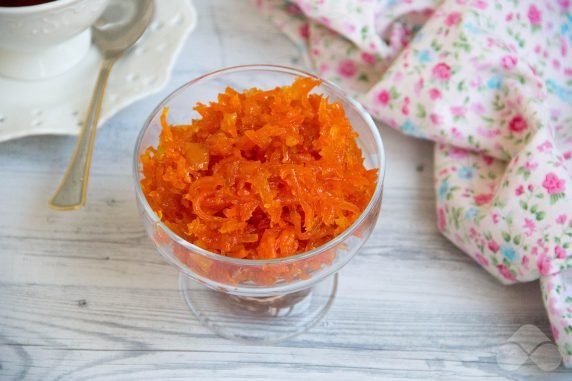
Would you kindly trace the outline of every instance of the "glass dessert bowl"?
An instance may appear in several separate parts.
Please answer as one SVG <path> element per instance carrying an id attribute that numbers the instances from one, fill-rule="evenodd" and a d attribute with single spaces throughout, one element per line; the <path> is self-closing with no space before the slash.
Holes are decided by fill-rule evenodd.
<path id="1" fill-rule="evenodd" d="M 250 88 L 269 89 L 290 84 L 298 77 L 318 78 L 313 75 L 293 68 L 268 65 L 248 65 L 228 68 L 207 74 L 185 84 L 173 92 L 155 108 L 139 134 L 135 147 L 133 165 L 137 204 L 147 232 L 165 260 L 180 270 L 179 285 L 188 306 L 202 323 L 220 336 L 234 340 L 255 343 L 272 343 L 292 337 L 315 325 L 327 312 L 335 297 L 338 279 L 337 273 L 359 250 L 370 236 L 378 217 L 381 205 L 385 162 L 383 144 L 376 126 L 367 112 L 357 103 L 348 97 L 337 87 L 323 80 L 312 92 L 325 95 L 332 101 L 342 105 L 354 131 L 358 134 L 357 142 L 362 152 L 365 168 L 378 168 L 374 192 L 365 209 L 347 229 L 326 243 L 311 250 L 287 257 L 265 260 L 239 259 L 208 251 L 180 237 L 164 223 L 150 206 L 141 187 L 142 174 L 140 158 L 148 147 L 156 147 L 162 130 L 161 115 L 166 106 L 169 110 L 169 123 L 184 124 L 199 116 L 193 107 L 198 102 L 207 103 L 214 100 L 229 86 L 240 92 Z"/>

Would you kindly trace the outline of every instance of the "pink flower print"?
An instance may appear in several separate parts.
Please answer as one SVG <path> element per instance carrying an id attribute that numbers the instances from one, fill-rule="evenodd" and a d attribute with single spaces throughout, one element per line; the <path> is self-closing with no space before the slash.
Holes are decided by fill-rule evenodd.
<path id="1" fill-rule="evenodd" d="M 519 185 L 515 190 L 515 195 L 517 196 L 521 196 L 524 192 L 524 187 L 523 185 Z"/>
<path id="2" fill-rule="evenodd" d="M 389 37 L 389 45 L 393 48 L 397 50 L 398 49 L 402 46 L 402 42 L 405 32 L 403 26 L 403 24 L 399 23 L 394 23 L 391 29 Z"/>
<path id="3" fill-rule="evenodd" d="M 433 15 L 435 9 L 427 8 L 423 10 L 422 9 L 421 14 L 426 18 L 428 18 Z"/>
<path id="4" fill-rule="evenodd" d="M 551 315 L 561 315 L 562 311 L 558 308 L 558 306 L 557 302 L 555 298 L 550 298 L 549 301 L 548 306 L 548 310 Z"/>
<path id="5" fill-rule="evenodd" d="M 389 127 L 396 129 L 400 126 L 399 125 L 395 119 L 391 118 L 389 118 L 386 122 Z"/>
<path id="6" fill-rule="evenodd" d="M 517 57 L 515 56 L 507 55 L 503 57 L 502 56 L 501 64 L 502 62 L 502 67 L 508 70 L 509 70 L 515 67 L 518 61 Z"/>
<path id="7" fill-rule="evenodd" d="M 485 111 L 483 104 L 479 103 L 475 103 L 471 105 L 471 109 L 475 114 L 482 115 Z"/>
<path id="8" fill-rule="evenodd" d="M 543 237 L 539 237 L 536 242 L 537 245 L 544 250 L 544 253 L 547 253 L 548 251 L 546 247 L 544 246 L 544 242 L 542 238 Z"/>
<path id="9" fill-rule="evenodd" d="M 488 204 L 492 201 L 493 197 L 493 195 L 489 193 L 486 194 L 482 193 L 484 194 L 479 194 L 474 196 L 474 201 L 477 206 L 480 206 Z"/>
<path id="10" fill-rule="evenodd" d="M 543 187 L 547 190 L 548 194 L 552 195 L 562 193 L 565 191 L 565 180 L 559 178 L 555 173 L 551 172 L 546 175 L 546 176 L 542 184 Z"/>
<path id="11" fill-rule="evenodd" d="M 293 16 L 300 15 L 302 12 L 300 8 L 295 4 L 294 3 L 290 3 L 287 7 L 286 10 L 289 15 Z"/>
<path id="12" fill-rule="evenodd" d="M 570 0 L 557 0 L 558 3 L 560 7 L 563 11 L 565 11 L 569 8 L 571 3 Z"/>
<path id="13" fill-rule="evenodd" d="M 496 241 L 492 240 L 490 242 L 489 240 L 487 246 L 489 250 L 490 250 L 494 253 L 496 253 L 499 251 L 500 247 L 500 246 Z"/>
<path id="14" fill-rule="evenodd" d="M 391 95 L 389 91 L 387 90 L 383 90 L 378 93 L 376 98 L 379 104 L 380 104 L 383 106 L 387 106 L 389 103 L 391 99 Z"/>
<path id="15" fill-rule="evenodd" d="M 541 24 L 541 20 L 542 16 L 541 13 L 535 5 L 531 5 L 528 10 L 528 11 L 527 15 L 531 25 L 535 26 L 539 26 Z"/>
<path id="16" fill-rule="evenodd" d="M 468 151 L 464 149 L 456 147 L 452 147 L 449 151 L 449 157 L 456 159 L 462 159 L 467 157 L 468 155 Z"/>
<path id="17" fill-rule="evenodd" d="M 561 246 L 557 245 L 556 244 L 554 251 L 557 258 L 562 259 L 566 258 L 566 252 Z"/>
<path id="18" fill-rule="evenodd" d="M 445 231 L 446 223 L 446 214 L 443 208 L 440 208 L 438 212 L 438 228 L 440 232 L 444 232 Z"/>
<path id="19" fill-rule="evenodd" d="M 508 13 L 505 17 L 505 21 L 511 21 L 513 18 L 513 13 L 511 12 L 512 13 Z"/>
<path id="20" fill-rule="evenodd" d="M 454 106 L 450 107 L 450 109 L 451 114 L 455 117 L 462 117 L 464 116 L 466 112 L 466 108 L 463 106 Z"/>
<path id="21" fill-rule="evenodd" d="M 345 30 L 349 33 L 351 34 L 351 33 L 355 32 L 356 28 L 357 27 L 353 24 L 348 23 L 344 25 Z"/>
<path id="22" fill-rule="evenodd" d="M 566 41 L 565 39 L 561 37 L 561 53 L 562 57 L 565 57 L 567 54 L 567 46 Z"/>
<path id="23" fill-rule="evenodd" d="M 525 235 L 529 237 L 530 236 L 536 231 L 536 226 L 533 220 L 526 218 L 525 217 L 525 221 L 523 225 L 523 229 L 525 230 Z"/>
<path id="24" fill-rule="evenodd" d="M 572 151 L 568 151 L 563 154 L 563 158 L 566 160 L 568 160 L 572 158 Z"/>
<path id="25" fill-rule="evenodd" d="M 494 158 L 493 157 L 488 155 L 484 155 L 482 158 L 486 165 L 489 166 L 493 164 L 494 160 Z"/>
<path id="26" fill-rule="evenodd" d="M 320 73 L 324 73 L 328 71 L 329 71 L 329 65 L 325 63 L 322 63 L 319 67 L 319 69 L 318 69 Z"/>
<path id="27" fill-rule="evenodd" d="M 347 59 L 342 61 L 341 61 L 338 67 L 338 72 L 342 77 L 349 78 L 353 77 L 356 74 L 357 70 L 357 66 L 354 61 Z"/>
<path id="28" fill-rule="evenodd" d="M 534 186 L 531 184 L 530 183 L 527 187 L 528 191 L 532 192 L 534 190 Z"/>
<path id="29" fill-rule="evenodd" d="M 498 224 L 500 220 L 500 217 L 498 213 L 493 213 L 492 216 L 492 220 L 494 224 Z"/>
<path id="30" fill-rule="evenodd" d="M 526 255 L 524 255 L 521 262 L 524 268 L 527 269 L 528 269 L 529 259 L 530 258 Z"/>
<path id="31" fill-rule="evenodd" d="M 300 26 L 298 31 L 300 36 L 305 40 L 308 40 L 309 36 L 309 25 L 308 23 L 304 23 L 304 24 Z"/>
<path id="32" fill-rule="evenodd" d="M 528 125 L 525 119 L 520 115 L 517 115 L 513 117 L 509 123 L 509 130 L 516 133 L 521 133 L 527 130 L 528 129 Z"/>
<path id="33" fill-rule="evenodd" d="M 429 95 L 432 100 L 436 100 L 440 98 L 441 98 L 441 92 L 436 88 L 432 88 L 430 89 L 429 90 Z"/>
<path id="34" fill-rule="evenodd" d="M 550 111 L 550 117 L 553 119 L 557 119 L 559 118 L 561 114 L 561 110 L 557 108 L 552 108 Z M 559 130 L 563 128 L 563 126 L 557 126 L 556 129 Z M 571 141 L 572 143 L 572 140 L 570 140 Z"/>
<path id="35" fill-rule="evenodd" d="M 559 332 L 558 328 L 551 324 L 551 328 L 554 340 L 557 341 L 558 341 L 559 337 Z"/>
<path id="36" fill-rule="evenodd" d="M 432 113 L 430 115 L 430 119 L 433 124 L 436 125 L 440 125 L 442 120 L 441 121 L 441 117 L 439 115 Z"/>
<path id="37" fill-rule="evenodd" d="M 537 145 L 537 149 L 539 152 L 543 152 L 546 150 L 550 151 L 553 147 L 552 143 L 548 140 L 546 141 L 538 146 Z"/>
<path id="38" fill-rule="evenodd" d="M 424 82 L 423 78 L 420 78 L 415 84 L 415 88 L 414 88 L 416 95 L 420 95 L 419 94 L 424 87 Z"/>
<path id="39" fill-rule="evenodd" d="M 477 133 L 481 136 L 488 138 L 493 138 L 501 134 L 501 133 L 500 129 L 488 130 L 490 129 L 484 129 L 480 127 L 477 127 Z"/>
<path id="40" fill-rule="evenodd" d="M 548 275 L 550 272 L 550 259 L 547 255 L 543 254 L 540 254 L 537 261 L 537 266 L 540 274 L 543 275 Z"/>
<path id="41" fill-rule="evenodd" d="M 513 281 L 515 280 L 515 277 L 513 273 L 503 264 L 496 265 L 499 272 L 506 280 Z"/>
<path id="42" fill-rule="evenodd" d="M 556 223 L 562 225 L 566 224 L 567 218 L 566 214 L 560 214 L 556 219 Z"/>
<path id="43" fill-rule="evenodd" d="M 558 70 L 560 67 L 560 63 L 557 59 L 553 59 L 552 64 L 554 68 L 554 69 Z"/>
<path id="44" fill-rule="evenodd" d="M 457 127 L 453 127 L 451 130 L 452 136 L 457 139 L 464 139 L 464 135 L 461 132 Z"/>
<path id="45" fill-rule="evenodd" d="M 366 52 L 362 52 L 361 55 L 361 59 L 366 63 L 372 65 L 376 63 L 376 56 L 373 54 L 368 53 Z"/>
<path id="46" fill-rule="evenodd" d="M 327 17 L 323 16 L 322 15 L 319 19 L 319 21 L 323 23 L 324 24 L 329 27 L 331 24 L 331 19 Z"/>
<path id="47" fill-rule="evenodd" d="M 482 10 L 486 9 L 488 5 L 486 1 L 482 0 L 475 0 L 473 3 L 474 7 L 478 9 Z"/>
<path id="48" fill-rule="evenodd" d="M 529 161 L 527 160 L 524 164 L 524 168 L 528 171 L 532 171 L 536 169 L 538 167 L 538 163 Z"/>
<path id="49" fill-rule="evenodd" d="M 445 21 L 445 25 L 449 27 L 451 27 L 457 24 L 461 21 L 461 13 L 457 12 L 452 12 L 446 17 Z"/>
<path id="50" fill-rule="evenodd" d="M 476 75 L 470 83 L 470 86 L 474 88 L 477 88 L 481 86 L 483 82 L 481 77 L 478 75 Z"/>
<path id="51" fill-rule="evenodd" d="M 480 265 L 484 267 L 486 267 L 490 264 L 489 263 L 488 259 L 484 257 L 484 256 L 479 253 L 476 253 L 475 256 L 475 258 Z"/>
<path id="52" fill-rule="evenodd" d="M 451 75 L 451 70 L 449 65 L 443 62 L 440 62 L 433 67 L 432 72 L 433 76 L 438 79 L 443 80 L 445 81 L 450 79 Z"/>

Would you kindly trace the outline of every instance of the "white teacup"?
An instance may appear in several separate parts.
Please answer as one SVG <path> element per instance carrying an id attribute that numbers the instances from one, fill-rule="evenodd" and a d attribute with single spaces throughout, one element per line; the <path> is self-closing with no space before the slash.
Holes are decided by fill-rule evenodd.
<path id="1" fill-rule="evenodd" d="M 108 0 L 58 0 L 37 5 L 16 7 L 0 7 L 0 75 L 16 79 L 33 80 L 51 77 L 65 72 L 81 61 L 89 49 L 91 42 L 91 26 L 104 10 Z"/>

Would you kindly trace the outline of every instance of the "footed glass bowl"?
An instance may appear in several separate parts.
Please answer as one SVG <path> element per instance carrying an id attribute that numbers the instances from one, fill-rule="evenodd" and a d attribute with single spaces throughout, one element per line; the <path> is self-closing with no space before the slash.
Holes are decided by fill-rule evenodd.
<path id="1" fill-rule="evenodd" d="M 270 343 L 280 341 L 301 333 L 317 323 L 327 312 L 335 297 L 338 280 L 337 271 L 350 261 L 370 236 L 379 214 L 381 204 L 385 163 L 383 144 L 376 126 L 368 113 L 357 103 L 348 97 L 336 86 L 324 81 L 312 92 L 321 93 L 342 104 L 355 131 L 359 134 L 358 143 L 362 150 L 367 168 L 379 168 L 375 191 L 365 210 L 351 226 L 336 238 L 313 250 L 289 257 L 269 260 L 252 260 L 231 258 L 207 251 L 183 239 L 163 224 L 148 203 L 140 186 L 141 177 L 140 157 L 148 147 L 157 145 L 161 131 L 160 116 L 164 107 L 169 107 L 169 124 L 184 124 L 199 116 L 192 108 L 198 102 L 207 103 L 213 100 L 229 86 L 239 91 L 254 87 L 265 89 L 291 84 L 296 77 L 318 77 L 293 68 L 268 65 L 248 65 L 223 69 L 202 76 L 181 86 L 160 103 L 151 114 L 138 136 L 134 152 L 134 176 L 137 202 L 146 229 L 161 255 L 180 270 L 180 287 L 188 306 L 203 324 L 219 335 L 233 340 L 257 343 Z"/>

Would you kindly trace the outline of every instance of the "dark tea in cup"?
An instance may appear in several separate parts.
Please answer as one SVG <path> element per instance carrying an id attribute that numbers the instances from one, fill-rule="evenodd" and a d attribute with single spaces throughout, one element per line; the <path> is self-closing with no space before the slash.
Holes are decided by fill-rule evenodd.
<path id="1" fill-rule="evenodd" d="M 57 0 L 0 0 L 0 7 L 16 7 L 31 6 L 38 5 L 55 1 Z"/>

